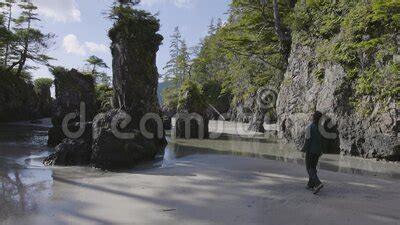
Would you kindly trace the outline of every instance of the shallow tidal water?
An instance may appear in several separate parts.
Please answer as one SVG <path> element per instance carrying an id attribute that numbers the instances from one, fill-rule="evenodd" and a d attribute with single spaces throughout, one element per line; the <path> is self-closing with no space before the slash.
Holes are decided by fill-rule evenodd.
<path id="1" fill-rule="evenodd" d="M 76 167 L 67 169 L 59 167 L 52 168 L 44 167 L 41 162 L 47 156 L 55 150 L 47 147 L 47 133 L 49 125 L 49 120 L 44 120 L 38 124 L 24 123 L 0 124 L 0 219 L 15 215 L 35 212 L 40 204 L 51 196 L 55 187 L 54 182 L 66 178 L 72 179 L 75 177 L 94 176 L 98 177 L 107 176 L 107 172 L 89 168 Z M 170 132 L 167 133 L 169 145 L 159 160 L 139 167 L 139 171 L 148 167 L 174 167 L 179 159 L 186 156 L 199 154 L 228 155 L 251 157 L 285 162 L 299 164 L 305 164 L 301 153 L 295 150 L 293 146 L 279 143 L 275 140 L 259 134 L 250 136 L 230 134 L 224 134 L 216 139 L 204 140 L 190 140 L 174 139 Z M 400 179 L 400 164 L 380 162 L 336 155 L 324 155 L 321 159 L 320 168 L 331 171 L 390 179 Z"/>

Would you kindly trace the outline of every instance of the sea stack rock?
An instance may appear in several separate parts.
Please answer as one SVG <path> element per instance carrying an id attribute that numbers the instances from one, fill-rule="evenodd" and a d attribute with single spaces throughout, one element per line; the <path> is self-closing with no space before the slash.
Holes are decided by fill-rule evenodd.
<path id="1" fill-rule="evenodd" d="M 166 145 L 166 141 L 162 126 L 161 112 L 158 101 L 157 94 L 158 80 L 159 76 L 156 65 L 156 55 L 163 38 L 158 32 L 160 27 L 158 19 L 143 10 L 136 10 L 126 6 L 114 7 L 115 21 L 113 28 L 109 32 L 109 36 L 112 41 L 111 47 L 113 59 L 113 83 L 114 93 L 113 110 L 96 117 L 93 122 L 93 141 L 91 162 L 95 167 L 105 169 L 121 169 L 134 167 L 137 163 L 148 160 L 152 160 L 157 154 L 162 152 Z M 147 118 L 144 133 L 140 126 L 140 122 Z M 123 127 L 124 119 L 128 121 Z M 113 121 L 116 121 L 116 126 L 113 126 Z"/>
<path id="2" fill-rule="evenodd" d="M 176 116 L 176 137 L 190 139 L 190 138 L 197 139 L 203 139 L 209 137 L 209 127 L 208 129 L 209 120 L 207 114 L 207 105 L 201 92 L 198 86 L 194 83 L 190 81 L 185 81 L 180 91 L 180 96 L 178 104 L 178 112 Z"/>
<path id="3" fill-rule="evenodd" d="M 80 126 L 79 122 L 84 122 L 85 132 L 78 138 L 82 138 L 91 143 L 91 126 L 90 122 L 93 120 L 94 114 L 94 80 L 92 76 L 88 75 L 84 75 L 73 69 L 69 71 L 61 68 L 57 68 L 52 71 L 55 77 L 54 83 L 55 85 L 55 92 L 56 96 L 54 112 L 52 118 L 53 127 L 49 131 L 49 136 L 48 145 L 52 147 L 62 143 L 63 139 L 68 138 L 64 133 L 62 129 L 62 124 L 67 115 L 73 113 L 77 113 L 76 117 L 68 121 L 66 125 L 71 132 L 76 132 Z M 84 103 L 84 114 L 81 110 L 81 103 Z M 84 121 L 80 121 L 80 115 L 84 115 Z"/>
<path id="4" fill-rule="evenodd" d="M 64 139 L 63 142 L 55 147 L 56 152 L 47 157 L 42 163 L 46 166 L 85 166 L 89 165 L 91 156 L 91 148 L 90 144 L 83 139 Z"/>

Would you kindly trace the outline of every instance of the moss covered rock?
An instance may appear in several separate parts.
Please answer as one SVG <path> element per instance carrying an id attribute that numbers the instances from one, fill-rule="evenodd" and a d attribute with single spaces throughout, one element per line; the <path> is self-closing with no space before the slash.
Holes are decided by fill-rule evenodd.
<path id="1" fill-rule="evenodd" d="M 176 136 L 179 138 L 200 138 L 200 139 L 209 137 L 209 132 L 208 125 L 209 121 L 207 113 L 207 106 L 205 98 L 199 86 L 195 83 L 191 81 L 187 80 L 183 84 L 180 90 L 176 120 Z"/>
<path id="2" fill-rule="evenodd" d="M 114 100 L 113 109 L 97 117 L 94 122 L 93 129 L 94 137 L 93 141 L 91 162 L 96 168 L 111 169 L 131 168 L 141 162 L 154 159 L 157 154 L 162 152 L 166 145 L 165 132 L 159 133 L 159 128 L 163 126 L 161 120 L 150 119 L 146 122 L 145 126 L 148 133 L 153 134 L 151 138 L 141 132 L 140 121 L 147 115 L 161 115 L 157 94 L 158 80 L 159 76 L 156 65 L 156 54 L 163 38 L 158 32 L 160 27 L 158 19 L 146 12 L 141 10 L 137 10 L 124 6 L 114 7 L 111 17 L 115 19 L 114 27 L 109 31 L 109 35 L 112 41 L 111 47 L 113 59 L 113 90 Z M 133 137 L 123 138 L 115 135 L 115 128 L 112 127 L 113 118 L 126 113 L 132 120 L 122 129 L 117 131 L 126 134 L 133 134 Z"/>
<path id="3" fill-rule="evenodd" d="M 90 123 L 93 120 L 95 107 L 94 106 L 94 81 L 93 77 L 78 72 L 77 70 L 73 69 L 69 71 L 61 68 L 58 68 L 53 71 L 56 96 L 54 112 L 52 118 L 53 127 L 49 131 L 49 138 L 48 142 L 49 146 L 55 146 L 61 143 L 63 139 L 67 138 L 67 137 L 62 130 L 63 121 L 66 116 L 71 113 L 82 113 L 80 107 L 81 103 L 84 103 L 85 107 L 85 121 L 82 122 Z M 68 128 L 72 129 L 72 131 L 79 129 L 80 116 L 68 121 Z M 85 129 L 84 137 L 89 143 L 91 140 L 91 129 Z"/>
<path id="4" fill-rule="evenodd" d="M 323 149 L 327 152 L 336 153 L 339 149 L 343 154 L 371 158 L 382 158 L 390 160 L 400 160 L 399 122 L 398 113 L 399 104 L 400 68 L 395 56 L 400 54 L 399 48 L 400 12 L 400 2 L 393 0 L 385 1 L 381 0 L 363 1 L 336 1 L 318 0 L 308 2 L 304 4 L 298 3 L 294 14 L 296 18 L 293 28 L 294 41 L 285 80 L 281 87 L 278 100 L 279 133 L 286 139 L 294 142 L 300 147 L 304 143 L 305 129 L 309 122 L 310 115 L 316 110 L 321 111 L 330 117 L 333 122 L 332 131 L 326 130 L 332 135 L 331 149 Z"/>

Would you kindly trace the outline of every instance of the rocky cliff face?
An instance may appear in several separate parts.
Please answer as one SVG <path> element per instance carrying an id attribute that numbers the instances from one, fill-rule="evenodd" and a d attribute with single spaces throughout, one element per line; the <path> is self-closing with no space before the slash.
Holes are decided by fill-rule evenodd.
<path id="1" fill-rule="evenodd" d="M 64 138 L 67 138 L 62 130 L 62 123 L 67 114 L 74 113 L 81 113 L 80 104 L 85 102 L 85 122 L 92 122 L 94 115 L 94 81 L 92 77 L 79 73 L 77 70 L 73 69 L 70 71 L 61 71 L 55 75 L 55 79 L 54 81 L 56 93 L 56 97 L 54 113 L 52 117 L 53 128 L 50 129 L 48 142 L 49 146 L 55 146 L 61 143 Z M 68 127 L 73 130 L 79 127 L 76 123 L 80 122 L 79 116 L 76 117 L 68 122 Z M 91 135 L 91 125 L 88 125 L 85 133 L 86 139 L 90 139 Z"/>
<path id="2" fill-rule="evenodd" d="M 340 149 L 343 154 L 371 158 L 385 158 L 389 160 L 400 160 L 400 142 L 399 132 L 400 126 L 399 111 L 396 107 L 396 100 L 392 99 L 384 104 L 376 102 L 371 95 L 363 98 L 372 105 L 373 111 L 368 115 L 360 115 L 355 107 L 351 104 L 352 98 L 355 94 L 354 82 L 349 79 L 345 71 L 341 65 L 333 63 L 316 64 L 314 49 L 297 44 L 293 46 L 289 60 L 289 65 L 278 97 L 277 108 L 279 131 L 280 136 L 286 140 L 293 142 L 300 148 L 304 142 L 305 128 L 309 122 L 312 114 L 315 110 L 319 110 L 331 118 L 334 126 L 326 132 L 332 137 L 331 148 L 325 151 L 333 153 Z M 319 78 L 314 74 L 317 69 L 324 74 L 323 78 Z M 337 139 L 333 138 L 337 134 Z"/>
<path id="3" fill-rule="evenodd" d="M 83 101 L 86 105 L 86 121 L 92 121 L 86 129 L 90 135 L 83 134 L 80 139 L 76 140 L 65 139 L 61 144 L 56 147 L 57 152 L 53 154 L 44 160 L 44 165 L 92 165 L 97 168 L 106 169 L 121 169 L 134 167 L 140 162 L 154 159 L 156 155 L 164 150 L 166 143 L 157 95 L 158 75 L 156 64 L 156 54 L 163 38 L 157 33 L 160 26 L 156 18 L 143 11 L 124 6 L 120 6 L 113 9 L 116 19 L 114 26 L 110 31 L 109 35 L 112 41 L 113 69 L 113 82 L 114 94 L 113 109 L 105 113 L 97 115 L 93 120 L 94 106 L 93 108 L 94 98 L 93 83 L 87 83 L 79 73 L 74 70 L 56 75 L 57 110 L 53 118 L 53 123 L 56 127 L 49 132 L 49 142 L 57 144 L 64 137 L 60 127 L 62 121 L 66 114 L 79 111 L 79 103 Z M 71 126 L 77 121 L 71 119 Z"/>
<path id="4" fill-rule="evenodd" d="M 96 167 L 108 169 L 134 167 L 138 162 L 152 159 L 163 150 L 166 144 L 164 133 L 160 134 L 159 129 L 163 127 L 161 120 L 153 119 L 148 119 L 145 125 L 146 131 L 154 137 L 145 136 L 140 126 L 141 120 L 147 115 L 160 116 L 160 109 L 157 96 L 158 77 L 159 77 L 156 65 L 156 54 L 163 38 L 158 34 L 159 26 L 158 20 L 146 12 L 132 9 L 128 7 L 121 7 L 116 9 L 118 18 L 114 26 L 109 33 L 112 43 L 111 47 L 113 58 L 113 77 L 114 99 L 114 109 L 98 117 L 94 120 L 93 133 L 94 134 L 93 145 L 92 164 Z M 122 129 L 119 132 L 126 134 L 132 134 L 131 138 L 116 137 L 115 133 L 115 128 L 112 127 L 113 118 L 126 114 L 131 120 L 126 127 L 117 127 Z"/>
<path id="5" fill-rule="evenodd" d="M 240 103 L 230 109 L 229 113 L 231 121 L 243 122 L 244 123 L 249 123 L 248 131 L 265 132 L 264 124 L 274 124 L 277 120 L 276 115 L 276 111 L 274 108 L 276 101 L 277 93 L 274 88 L 268 89 L 263 88 L 263 87 L 259 89 L 257 93 L 251 95 L 242 103 Z"/>
<path id="6" fill-rule="evenodd" d="M 204 96 L 197 85 L 190 81 L 185 81 L 180 91 L 179 103 L 177 109 L 178 113 L 176 119 L 176 137 L 181 138 L 190 138 L 203 139 L 209 137 L 209 121 L 207 113 L 207 105 L 204 100 Z"/>

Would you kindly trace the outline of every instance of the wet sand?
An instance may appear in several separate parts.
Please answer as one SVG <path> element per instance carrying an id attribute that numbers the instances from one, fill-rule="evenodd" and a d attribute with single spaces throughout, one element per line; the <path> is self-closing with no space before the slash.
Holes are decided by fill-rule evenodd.
<path id="1" fill-rule="evenodd" d="M 226 135 L 217 140 L 211 140 L 198 142 L 193 140 L 170 140 L 170 144 L 164 156 L 158 161 L 133 170 L 116 173 L 100 171 L 95 169 L 76 167 L 64 168 L 60 167 L 46 168 L 39 163 L 51 150 L 44 147 L 36 128 L 19 133 L 20 138 L 16 141 L 0 127 L 0 170 L 2 184 L 0 188 L 0 224 L 136 224 L 140 225 L 155 224 L 325 224 L 399 224 L 400 179 L 396 179 L 396 171 L 400 170 L 400 165 L 336 156 L 324 156 L 323 162 L 330 163 L 332 167 L 320 170 L 320 175 L 326 187 L 317 197 L 305 188 L 306 176 L 301 156 L 289 146 L 279 144 L 274 141 L 259 137 L 248 138 Z M 392 176 L 373 177 L 374 173 L 378 174 L 393 171 Z M 37 139 L 41 141 L 35 142 L 29 147 L 30 142 Z M 361 171 L 353 166 L 363 167 Z M 335 172 L 339 168 L 343 171 Z"/>

